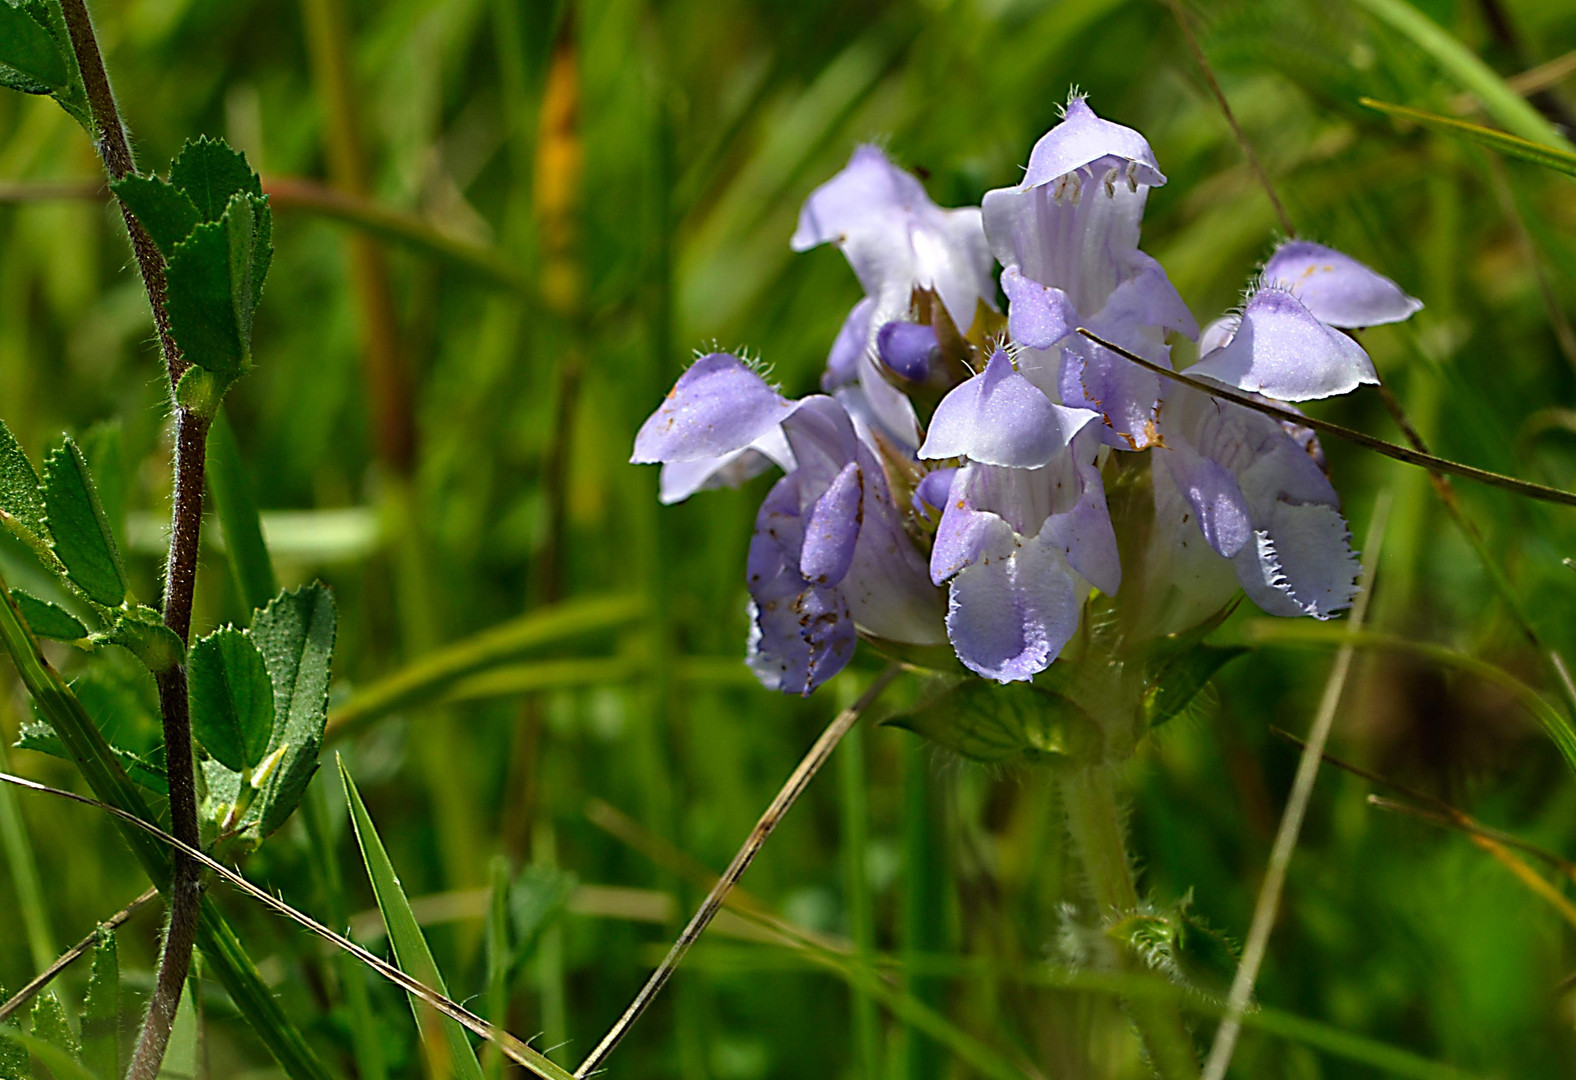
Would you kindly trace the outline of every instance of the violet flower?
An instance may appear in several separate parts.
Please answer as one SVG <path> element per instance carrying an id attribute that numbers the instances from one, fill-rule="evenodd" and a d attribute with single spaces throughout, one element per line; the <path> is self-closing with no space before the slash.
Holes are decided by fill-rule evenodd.
<path id="1" fill-rule="evenodd" d="M 858 632 L 897 643 L 929 646 L 944 641 L 940 596 L 927 579 L 924 559 L 905 531 L 879 461 L 857 434 L 843 406 L 824 394 L 786 400 L 735 355 L 714 352 L 692 364 L 637 435 L 632 461 L 664 464 L 664 469 L 707 471 L 708 483 L 733 481 L 756 466 L 738 467 L 748 453 L 783 464 L 786 471 L 762 503 L 749 551 L 747 585 L 752 599 L 748 662 L 765 686 L 804 695 L 835 674 L 851 659 Z M 768 451 L 779 438 L 788 450 L 783 456 Z"/>
<path id="2" fill-rule="evenodd" d="M 1360 568 L 1336 493 L 1324 471 L 1322 453 L 1311 430 L 1275 419 L 1175 384 L 1166 388 L 1162 429 L 1165 445 L 1154 457 L 1156 539 L 1169 583 L 1189 594 L 1204 611 L 1219 604 L 1238 582 L 1257 605 L 1272 615 L 1328 617 L 1351 605 Z M 1216 321 L 1201 335 L 1201 358 L 1186 373 L 1281 401 L 1300 401 L 1345 393 L 1378 379 L 1366 351 L 1340 328 L 1401 321 L 1422 307 L 1393 282 L 1347 256 L 1321 245 L 1297 241 L 1283 244 L 1265 266 L 1260 283 L 1239 314 Z M 1228 560 L 1236 582 L 1224 572 L 1220 559 Z"/>

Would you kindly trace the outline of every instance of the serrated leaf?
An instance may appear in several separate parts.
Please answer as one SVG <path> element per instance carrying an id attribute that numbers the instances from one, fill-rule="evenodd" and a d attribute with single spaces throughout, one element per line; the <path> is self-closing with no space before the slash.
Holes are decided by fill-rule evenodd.
<path id="1" fill-rule="evenodd" d="M 161 766 L 125 749 L 111 746 L 111 752 L 130 778 L 143 788 L 161 795 L 168 795 L 167 775 Z M 42 753 L 67 761 L 73 760 L 59 737 L 46 722 L 36 721 L 21 725 L 15 748 Z"/>
<path id="2" fill-rule="evenodd" d="M 271 755 L 284 746 L 284 753 L 247 814 L 247 834 L 259 840 L 281 826 L 298 804 L 317 766 L 327 712 L 328 684 L 337 627 L 337 613 L 331 592 L 321 582 L 282 594 L 257 615 L 248 633 L 264 658 L 273 688 L 275 716 L 273 730 L 266 752 Z"/>
<path id="3" fill-rule="evenodd" d="M 14 519 L 16 523 L 39 538 L 47 539 L 44 502 L 39 479 L 29 459 L 8 427 L 0 420 L 0 510 Z"/>
<path id="4" fill-rule="evenodd" d="M 88 597 L 105 606 L 119 606 L 126 599 L 127 587 L 122 562 L 85 458 L 74 441 L 68 436 L 63 445 L 50 454 L 43 482 L 43 495 L 47 524 L 52 546 L 73 581 Z"/>
<path id="5" fill-rule="evenodd" d="M 58 605 L 32 596 L 18 589 L 13 589 L 12 594 L 19 610 L 35 636 L 64 641 L 78 641 L 88 636 L 87 628 L 72 614 Z"/>
<path id="6" fill-rule="evenodd" d="M 1098 755 L 1103 740 L 1097 723 L 1069 698 L 1027 683 L 995 684 L 968 678 L 910 711 L 882 722 L 907 729 L 972 760 L 988 763 L 1016 761 L 1036 762 L 1057 758 L 1087 759 Z"/>
<path id="7" fill-rule="evenodd" d="M 271 214 L 265 199 L 247 194 L 236 195 L 218 220 L 203 222 L 173 249 L 167 270 L 169 293 L 167 304 L 172 332 L 188 359 L 214 375 L 227 380 L 241 376 L 250 361 L 250 343 L 253 315 L 271 255 Z"/>
<path id="8" fill-rule="evenodd" d="M 96 422 L 81 436 L 80 445 L 84 457 L 90 468 L 111 534 L 119 548 L 124 549 L 124 529 L 130 481 L 122 422 L 118 419 Z"/>
<path id="9" fill-rule="evenodd" d="M 31 1036 L 75 1057 L 80 1049 L 68 1023 L 64 1008 L 53 992 L 42 994 L 35 1000 L 31 1015 Z"/>
<path id="10" fill-rule="evenodd" d="M 129 175 L 111 183 L 110 187 L 144 227 L 166 258 L 170 257 L 175 246 L 187 237 L 203 218 L 197 206 L 188 195 L 170 183 L 155 176 Z"/>
<path id="11" fill-rule="evenodd" d="M 340 760 L 339 768 L 355 833 L 398 966 L 420 982 L 446 996 L 448 991 L 390 860 L 348 771 Z M 450 1053 L 454 1076 L 459 1080 L 485 1080 L 480 1064 L 463 1028 L 454 1019 L 439 1017 Z M 410 1000 L 419 1030 L 427 1030 L 430 1008 L 413 995 Z"/>
<path id="12" fill-rule="evenodd" d="M 12 1037 L 20 1033 L 8 1025 L 0 1024 L 0 1080 L 33 1080 L 29 1054 L 17 1039 Z M 0 989 L 0 997 L 4 996 L 2 987 Z"/>
<path id="13" fill-rule="evenodd" d="M 243 193 L 261 197 L 262 193 L 259 177 L 250 167 L 242 153 L 231 148 L 221 139 L 203 137 L 188 140 L 172 163 L 169 176 L 170 183 L 189 197 L 204 220 L 211 222 L 219 220 L 235 195 Z"/>
<path id="14" fill-rule="evenodd" d="M 262 653 L 247 634 L 233 627 L 221 629 L 195 643 L 189 653 L 186 666 L 193 733 L 205 749 L 224 766 L 239 773 L 255 768 L 268 751 L 275 724 L 274 688 Z"/>
<path id="15" fill-rule="evenodd" d="M 1179 715 L 1225 664 L 1249 651 L 1246 647 L 1194 644 L 1185 648 L 1153 658 L 1141 704 L 1143 722 L 1151 729 Z"/>
<path id="16" fill-rule="evenodd" d="M 24 11 L 0 0 L 0 84 L 26 93 L 47 94 L 66 87 L 70 77 L 70 69 L 55 39 L 45 27 Z"/>
<path id="17" fill-rule="evenodd" d="M 168 298 L 167 307 L 172 333 L 187 359 L 215 375 L 231 378 L 241 375 L 249 353 L 237 320 L 230 279 L 230 260 L 228 230 L 221 222 L 208 222 L 198 225 L 183 242 L 176 244 L 169 258 L 167 269 Z"/>
<path id="18" fill-rule="evenodd" d="M 119 1060 L 120 981 L 116 940 L 113 930 L 101 925 L 95 932 L 91 968 L 81 1021 L 82 1060 L 89 1071 L 102 1078 L 116 1078 L 121 1076 Z"/>

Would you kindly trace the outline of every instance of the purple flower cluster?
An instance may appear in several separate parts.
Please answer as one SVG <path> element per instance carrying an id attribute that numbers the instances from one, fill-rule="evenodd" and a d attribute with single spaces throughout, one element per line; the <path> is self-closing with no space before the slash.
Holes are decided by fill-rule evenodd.
<path id="1" fill-rule="evenodd" d="M 672 503 L 704 488 L 740 483 L 775 464 L 785 472 L 761 505 L 747 563 L 752 625 L 748 662 L 768 687 L 805 694 L 845 666 L 860 634 L 895 647 L 950 645 L 964 666 L 1000 682 L 1030 679 L 1053 663 L 1074 634 L 1090 591 L 1116 594 L 1123 569 L 1101 471 L 1111 455 L 1149 451 L 1154 507 L 1141 587 L 1173 593 L 1199 618 L 1224 605 L 1239 586 L 1269 614 L 1327 618 L 1352 602 L 1359 565 L 1313 433 L 1160 378 L 1075 332 L 1079 326 L 1167 368 L 1170 333 L 1199 341 L 1191 375 L 1286 403 L 1330 397 L 1378 380 L 1366 352 L 1343 330 L 1403 320 L 1422 306 L 1389 280 L 1333 249 L 1300 240 L 1280 245 L 1237 312 L 1200 329 L 1160 265 L 1137 246 L 1148 191 L 1166 182 L 1145 139 L 1135 131 L 1100 118 L 1075 96 L 1063 120 L 1035 144 L 1021 184 L 988 192 L 981 208 L 943 209 L 875 146 L 860 146 L 842 172 L 810 194 L 791 242 L 796 251 L 831 242 L 843 251 L 865 291 L 833 342 L 819 394 L 786 399 L 742 359 L 718 352 L 697 360 L 638 433 L 633 461 L 662 464 L 661 498 Z M 1004 335 L 986 340 L 996 316 L 995 262 L 1007 304 Z"/>

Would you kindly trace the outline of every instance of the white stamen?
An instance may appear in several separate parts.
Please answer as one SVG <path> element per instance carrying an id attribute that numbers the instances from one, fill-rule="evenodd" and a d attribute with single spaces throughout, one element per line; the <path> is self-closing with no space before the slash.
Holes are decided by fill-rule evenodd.
<path id="1" fill-rule="evenodd" d="M 1060 203 L 1067 190 L 1068 184 L 1071 178 L 1071 174 L 1063 174 L 1056 182 L 1053 191 L 1053 198 L 1055 202 Z"/>
<path id="2" fill-rule="evenodd" d="M 1138 161 L 1129 161 L 1125 171 L 1126 181 L 1129 191 L 1133 193 L 1137 193 L 1137 187 L 1136 176 Z"/>
<path id="3" fill-rule="evenodd" d="M 1113 166 L 1107 170 L 1102 179 L 1103 184 L 1108 198 L 1114 198 L 1115 192 L 1115 181 L 1120 174 L 1119 168 Z"/>
<path id="4" fill-rule="evenodd" d="M 1082 184 L 1082 178 L 1076 174 L 1071 174 L 1072 187 L 1071 194 L 1071 200 L 1072 205 L 1076 206 L 1080 203 Z"/>

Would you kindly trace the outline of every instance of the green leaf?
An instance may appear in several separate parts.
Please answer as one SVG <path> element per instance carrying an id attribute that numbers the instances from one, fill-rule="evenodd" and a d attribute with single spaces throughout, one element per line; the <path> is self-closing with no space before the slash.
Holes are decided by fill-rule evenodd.
<path id="1" fill-rule="evenodd" d="M 187 671 L 193 733 L 208 752 L 228 769 L 243 773 L 255 767 L 266 755 L 273 735 L 275 719 L 274 688 L 262 653 L 247 634 L 232 627 L 220 629 L 197 642 L 188 654 Z"/>
<path id="2" fill-rule="evenodd" d="M 114 931 L 102 925 L 96 929 L 91 968 L 81 1022 L 82 1061 L 89 1070 L 101 1078 L 117 1078 L 121 1076 L 119 1060 L 120 986 L 117 945 Z"/>
<path id="3" fill-rule="evenodd" d="M 129 175 L 110 184 L 111 189 L 140 222 L 167 259 L 177 244 L 184 240 L 203 219 L 198 207 L 188 195 L 168 182 L 155 176 Z"/>
<path id="4" fill-rule="evenodd" d="M 319 582 L 281 595 L 258 614 L 248 633 L 264 658 L 272 685 L 275 720 L 266 753 L 271 755 L 283 749 L 283 755 L 265 782 L 247 815 L 248 835 L 259 840 L 276 830 L 297 806 L 317 766 L 325 722 L 330 671 L 337 627 L 337 614 L 331 592 Z"/>
<path id="5" fill-rule="evenodd" d="M 52 452 L 46 466 L 43 488 L 47 525 L 53 547 L 73 582 L 91 599 L 107 607 L 119 606 L 125 599 L 128 591 L 120 556 L 85 459 L 75 442 L 67 436 L 63 446 Z"/>
<path id="6" fill-rule="evenodd" d="M 1505 155 L 1534 163 L 1576 178 L 1576 153 L 1468 122 L 1404 106 L 1387 103 L 1364 97 L 1359 99 L 1361 104 L 1396 118 L 1412 122 L 1437 131 L 1465 138 Z"/>
<path id="7" fill-rule="evenodd" d="M 0 511 L 11 518 L 24 529 L 42 539 L 47 539 L 46 515 L 39 479 L 30 461 L 10 430 L 4 423 L 0 421 Z"/>
<path id="8" fill-rule="evenodd" d="M 1097 723 L 1069 698 L 1027 683 L 993 684 L 970 678 L 950 687 L 910 712 L 886 719 L 883 723 L 907 729 L 972 760 L 988 763 L 1016 761 L 1037 762 L 1057 758 L 1089 759 L 1098 755 L 1103 739 Z"/>
<path id="9" fill-rule="evenodd" d="M 165 626 L 159 613 L 143 605 L 137 604 L 119 612 L 110 628 L 96 636 L 96 640 L 106 641 L 124 647 L 134 655 L 153 673 L 161 673 L 179 665 L 183 662 L 186 650 L 178 635 Z"/>
<path id="10" fill-rule="evenodd" d="M 210 373 L 227 380 L 240 376 L 250 363 L 252 317 L 271 256 L 271 213 L 264 198 L 238 193 L 218 220 L 202 222 L 172 250 L 167 270 L 168 308 L 172 332 L 188 359 Z"/>
<path id="11" fill-rule="evenodd" d="M 537 864 L 524 866 L 508 891 L 508 911 L 514 945 L 510 966 L 516 966 L 531 955 L 540 936 L 565 909 L 576 884 L 576 876 L 552 866 Z"/>
<path id="12" fill-rule="evenodd" d="M 23 617 L 36 636 L 70 642 L 78 641 L 88 636 L 87 628 L 74 616 L 63 608 L 51 602 L 36 598 L 20 590 L 13 590 L 12 594 Z"/>
<path id="13" fill-rule="evenodd" d="M 130 482 L 122 423 L 118 418 L 93 424 L 82 436 L 81 447 L 84 458 L 88 462 L 110 530 L 118 548 L 125 549 L 123 541 Z"/>
<path id="14" fill-rule="evenodd" d="M 242 193 L 262 197 L 262 190 L 259 177 L 249 166 L 243 154 L 231 148 L 221 139 L 213 139 L 203 136 L 186 142 L 171 165 L 168 181 L 187 196 L 205 221 L 214 222 L 221 218 L 235 195 Z"/>
<path id="15" fill-rule="evenodd" d="M 1153 728 L 1179 715 L 1225 664 L 1251 650 L 1241 646 L 1219 646 L 1196 644 L 1176 652 L 1153 658 L 1147 685 L 1141 700 L 1142 718 L 1146 727 Z"/>
<path id="16" fill-rule="evenodd" d="M 199 1017 L 194 1002 L 199 984 L 195 972 L 183 988 L 172 1025 L 166 1050 L 157 1075 L 162 1080 L 197 1080 L 204 1074 L 199 1066 Z M 199 954 L 193 956 L 193 969 L 198 966 Z"/>
<path id="17" fill-rule="evenodd" d="M 418 981 L 446 996 L 448 991 L 381 841 L 344 763 L 340 759 L 339 768 L 356 836 L 398 966 Z M 443 1028 L 456 1080 L 484 1080 L 482 1069 L 463 1027 L 453 1019 L 442 1016 L 439 1020 Z M 423 1014 L 429 1007 L 413 996 L 410 1000 L 419 1030 L 427 1030 L 427 1021 Z"/>
<path id="18" fill-rule="evenodd" d="M 0 577 L 0 644 L 10 656 L 20 677 L 97 798 L 146 821 L 157 821 L 146 799 L 134 785 L 75 694 L 36 649 L 28 631 L 9 600 L 9 588 Z M 237 1009 L 292 1080 L 331 1080 L 329 1073 L 281 1006 L 211 897 L 203 896 L 196 944 Z M 129 824 L 121 824 L 120 833 L 151 881 L 168 881 L 170 874 L 169 853 L 162 843 Z"/>
<path id="19" fill-rule="evenodd" d="M 45 992 L 35 999 L 31 1017 L 31 1036 L 74 1057 L 78 1055 L 80 1049 L 69 1025 L 64 1008 L 53 992 Z"/>
<path id="20" fill-rule="evenodd" d="M 26 1049 L 19 1040 L 20 1032 L 9 1024 L 0 1024 L 0 1080 L 33 1080 L 30 1058 Z M 0 999 L 5 997 L 4 987 L 0 987 Z"/>
<path id="21" fill-rule="evenodd" d="M 129 778 L 145 789 L 164 796 L 168 795 L 167 774 L 161 765 L 156 764 L 131 751 L 110 745 L 109 750 Z M 19 730 L 16 748 L 42 753 L 64 760 L 74 760 L 58 735 L 49 724 L 42 722 L 24 723 Z"/>
<path id="22" fill-rule="evenodd" d="M 54 38 L 47 29 L 27 13 L 4 0 L 0 0 L 0 84 L 25 93 L 48 94 L 67 86 L 71 71 Z"/>

